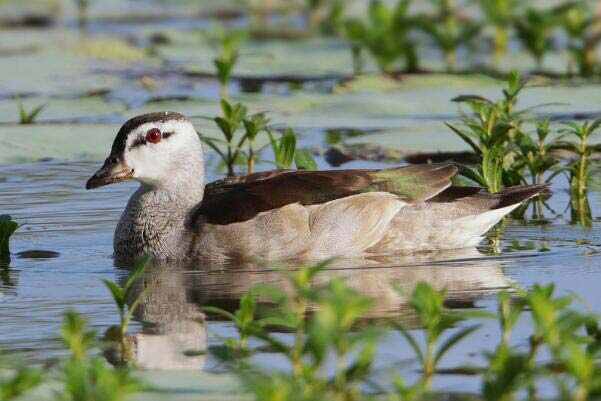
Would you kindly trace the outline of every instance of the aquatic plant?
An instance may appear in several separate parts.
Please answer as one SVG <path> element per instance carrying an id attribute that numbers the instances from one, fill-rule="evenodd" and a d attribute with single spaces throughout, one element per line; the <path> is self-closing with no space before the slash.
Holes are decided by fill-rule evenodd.
<path id="1" fill-rule="evenodd" d="M 231 104 L 223 97 L 220 103 L 222 115 L 213 119 L 219 128 L 225 140 L 201 136 L 201 140 L 217 153 L 226 167 L 228 176 L 235 176 L 234 168 L 238 160 L 243 145 L 247 138 L 246 136 L 243 136 L 235 143 L 235 134 L 242 125 L 244 119 L 248 116 L 248 111 L 247 107 L 240 103 Z M 225 152 L 220 148 L 219 144 L 226 146 Z"/>
<path id="2" fill-rule="evenodd" d="M 259 154 L 255 151 L 255 141 L 258 135 L 263 132 L 268 132 L 269 119 L 266 117 L 266 113 L 256 113 L 242 120 L 245 130 L 245 134 L 247 145 L 247 151 L 245 155 L 247 163 L 247 173 L 251 175 L 254 171 L 254 166 Z"/>
<path id="3" fill-rule="evenodd" d="M 314 32 L 318 30 L 325 35 L 337 35 L 342 32 L 343 18 L 345 7 L 344 0 L 305 0 L 305 17 L 306 25 L 309 31 Z"/>
<path id="4" fill-rule="evenodd" d="M 517 0 L 475 0 L 483 14 L 487 22 L 495 28 L 494 39 L 494 54 L 497 61 L 506 53 L 510 37 L 510 31 L 514 17 L 519 12 L 519 8 L 524 2 Z"/>
<path id="5" fill-rule="evenodd" d="M 0 215 L 0 262 L 6 262 L 10 260 L 10 239 L 19 226 L 16 222 L 12 220 L 11 216 L 7 215 Z"/>
<path id="6" fill-rule="evenodd" d="M 70 357 L 62 365 L 61 380 L 63 387 L 56 395 L 56 400 L 67 401 L 123 401 L 130 395 L 141 389 L 141 383 L 131 375 L 130 371 L 125 368 L 112 368 L 100 357 L 89 355 L 91 348 L 96 344 L 96 335 L 94 331 L 88 329 L 86 320 L 76 312 L 70 311 L 65 314 L 61 331 L 62 338 L 70 353 Z"/>
<path id="7" fill-rule="evenodd" d="M 565 123 L 565 127 L 560 131 L 565 137 L 575 139 L 577 142 L 565 141 L 560 142 L 557 147 L 573 152 L 576 156 L 575 160 L 566 167 L 566 170 L 569 174 L 571 201 L 573 215 L 573 219 L 585 226 L 591 226 L 591 213 L 588 201 L 588 184 L 590 180 L 590 161 L 593 149 L 589 142 L 590 138 L 600 132 L 601 122 L 601 118 L 594 121 L 586 121 L 582 123 L 571 122 Z"/>
<path id="8" fill-rule="evenodd" d="M 5 401 L 15 400 L 22 397 L 41 384 L 44 379 L 44 374 L 40 369 L 25 366 L 22 362 L 18 363 L 8 360 L 7 356 L 0 354 L 0 400 Z"/>
<path id="9" fill-rule="evenodd" d="M 580 75 L 587 77 L 592 75 L 598 71 L 598 59 L 596 51 L 601 40 L 601 33 L 596 26 L 597 21 L 589 4 L 585 1 L 580 1 L 573 4 L 563 15 L 561 19 L 561 26 L 568 36 L 569 40 L 568 47 L 572 57 L 569 69 L 570 74 L 575 64 Z"/>
<path id="10" fill-rule="evenodd" d="M 75 0 L 75 3 L 77 7 L 78 13 L 78 23 L 79 29 L 83 29 L 87 26 L 88 22 L 88 13 L 90 2 L 90 0 Z"/>
<path id="11" fill-rule="evenodd" d="M 284 272 L 291 290 L 286 292 L 279 288 L 263 285 L 255 287 L 248 296 L 268 301 L 259 308 L 256 301 L 247 297 L 242 299 L 240 310 L 233 315 L 215 308 L 206 309 L 232 319 L 247 347 L 249 337 L 263 344 L 258 348 L 246 349 L 245 355 L 249 356 L 266 348 L 286 359 L 291 367 L 290 372 L 275 372 L 263 369 L 251 363 L 249 358 L 231 358 L 241 353 L 217 351 L 217 355 L 228 360 L 233 366 L 251 392 L 260 400 L 283 400 L 298 399 L 305 400 L 332 399 L 359 400 L 363 392 L 362 388 L 373 361 L 380 330 L 373 328 L 356 328 L 359 320 L 371 307 L 372 302 L 347 286 L 340 280 L 335 279 L 321 286 L 314 285 L 315 276 L 328 264 L 324 262 L 292 272 Z M 292 333 L 293 339 L 290 343 L 283 341 L 269 331 L 268 327 L 278 327 Z M 329 374 L 325 368 L 329 355 L 335 359 L 334 371 Z M 225 345 L 240 346 L 236 342 Z"/>
<path id="12" fill-rule="evenodd" d="M 553 42 L 552 40 L 553 32 L 559 25 L 563 14 L 567 9 L 565 4 L 561 4 L 555 7 L 544 9 L 530 7 L 526 9 L 523 15 L 517 16 L 514 20 L 514 25 L 517 35 L 524 49 L 529 52 L 534 59 L 538 70 L 542 70 L 544 57 L 553 47 Z"/>
<path id="13" fill-rule="evenodd" d="M 273 129 L 269 125 L 270 121 L 263 112 L 249 115 L 247 107 L 240 103 L 232 104 L 222 98 L 221 103 L 222 115 L 213 119 L 219 128 L 225 140 L 201 136 L 201 140 L 217 153 L 226 167 L 228 176 L 235 176 L 235 165 L 245 165 L 247 169 L 246 173 L 252 174 L 262 148 L 256 150 L 255 142 L 260 133 L 267 135 L 275 158 L 274 163 L 278 169 L 288 169 L 294 161 L 298 169 L 317 169 L 316 163 L 308 151 L 297 149 L 297 134 L 290 128 L 285 129 L 278 137 Z M 240 136 L 236 135 L 240 128 L 244 128 L 244 132 Z M 221 149 L 224 145 L 225 150 Z"/>
<path id="14" fill-rule="evenodd" d="M 104 279 L 103 282 L 110 292 L 119 314 L 119 318 L 120 322 L 118 326 L 113 326 L 108 329 L 105 338 L 110 341 L 113 341 L 119 344 L 119 350 L 120 364 L 125 364 L 132 359 L 131 348 L 127 340 L 127 333 L 129 325 L 134 314 L 145 293 L 144 290 L 140 292 L 135 299 L 131 299 L 135 290 L 134 286 L 144 273 L 148 259 L 147 257 L 137 261 L 131 274 L 122 286 L 110 280 Z"/>
<path id="15" fill-rule="evenodd" d="M 323 263 L 291 272 L 281 271 L 287 278 L 287 291 L 267 285 L 258 285 L 242 297 L 238 311 L 230 313 L 217 308 L 206 308 L 207 312 L 216 313 L 232 321 L 239 332 L 239 337 L 226 340 L 224 345 L 211 347 L 211 351 L 222 360 L 230 364 L 257 400 L 356 400 L 369 399 L 374 390 L 384 399 L 401 400 L 426 400 L 432 395 L 431 382 L 439 370 L 440 361 L 462 341 L 478 330 L 479 324 L 464 324 L 474 319 L 497 318 L 500 329 L 499 342 L 493 352 L 484 353 L 488 364 L 483 366 L 459 366 L 450 370 L 482 375 L 481 399 L 507 401 L 517 399 L 516 394 L 525 394 L 535 400 L 541 381 L 554 383 L 560 399 L 586 400 L 601 393 L 601 369 L 596 362 L 601 350 L 601 332 L 598 317 L 582 312 L 571 306 L 574 298 L 566 296 L 555 297 L 553 285 L 541 286 L 535 285 L 528 291 L 501 292 L 498 296 L 498 311 L 495 315 L 478 311 L 459 311 L 447 309 L 444 305 L 446 294 L 423 282 L 417 283 L 409 299 L 409 306 L 423 332 L 423 343 L 396 319 L 386 320 L 391 323 L 378 326 L 360 324 L 370 311 L 372 301 L 351 289 L 341 280 L 335 279 L 317 284 L 317 276 L 328 264 Z M 421 366 L 421 375 L 415 383 L 408 385 L 400 375 L 394 379 L 393 388 L 374 387 L 371 380 L 375 351 L 379 341 L 389 329 L 400 330 Z M 526 347 L 513 345 L 511 339 L 513 329 L 526 311 L 531 314 L 532 324 Z M 283 370 L 266 369 L 256 364 L 251 357 L 260 352 L 274 353 L 284 358 L 291 366 Z M 291 341 L 283 341 L 276 331 L 291 333 Z M 551 359 L 541 359 L 540 355 L 550 355 Z"/>
<path id="16" fill-rule="evenodd" d="M 399 0 L 394 8 L 390 8 L 380 0 L 371 0 L 368 7 L 367 22 L 357 18 L 350 18 L 345 21 L 345 35 L 351 44 L 352 50 L 355 56 L 359 49 L 365 49 L 373 56 L 381 72 L 390 74 L 394 73 L 399 59 L 403 58 L 405 62 L 405 71 L 410 72 L 418 71 L 418 56 L 415 44 L 408 35 L 413 26 L 409 14 L 410 0 Z"/>
<path id="17" fill-rule="evenodd" d="M 451 311 L 443 307 L 446 296 L 446 291 L 437 291 L 424 282 L 420 282 L 416 286 L 411 296 L 409 304 L 417 316 L 418 322 L 424 331 L 425 343 L 423 347 L 419 345 L 418 341 L 400 322 L 395 322 L 395 326 L 407 341 L 421 365 L 422 373 L 420 381 L 414 385 L 414 391 L 421 393 L 430 391 L 432 380 L 439 364 L 447 352 L 479 328 L 479 325 L 471 325 L 457 330 L 442 343 L 438 344 L 443 334 L 454 328 L 459 323 L 466 320 L 470 316 L 469 312 Z M 397 380 L 397 391 L 405 392 L 409 389 L 400 386 Z"/>
<path id="18" fill-rule="evenodd" d="M 286 128 L 278 139 L 276 138 L 271 131 L 267 131 L 272 151 L 274 155 L 274 163 L 278 169 L 290 169 L 294 162 L 298 170 L 317 170 L 317 165 L 310 152 L 306 150 L 297 149 L 297 134 L 290 128 Z"/>
<path id="19" fill-rule="evenodd" d="M 522 128 L 524 111 L 516 111 L 515 107 L 520 93 L 525 85 L 519 73 L 512 72 L 507 81 L 507 85 L 503 92 L 503 98 L 496 102 L 477 95 L 464 95 L 456 97 L 452 101 L 462 104 L 467 104 L 472 111 L 472 115 L 462 114 L 461 128 L 449 123 L 445 124 L 465 142 L 476 154 L 480 156 L 482 161 L 476 169 L 463 168 L 462 174 L 488 189 L 491 192 L 498 192 L 506 185 L 518 184 L 522 179 L 519 169 L 513 163 L 509 149 Z"/>
<path id="20" fill-rule="evenodd" d="M 442 52 L 444 56 L 447 66 L 447 70 L 452 71 L 456 65 L 456 53 L 460 46 L 469 46 L 479 34 L 482 28 L 480 24 L 464 16 L 460 15 L 457 8 L 448 0 L 430 0 L 437 7 L 437 13 L 434 15 L 422 14 L 414 18 L 416 26 L 428 35 Z"/>
<path id="21" fill-rule="evenodd" d="M 228 96 L 228 88 L 234 68 L 238 60 L 240 47 L 246 39 L 247 35 L 246 31 L 236 30 L 225 30 L 221 29 L 216 31 L 217 33 L 213 41 L 217 43 L 218 53 L 217 57 L 212 61 L 217 71 L 217 77 L 220 84 L 220 94 L 222 99 L 226 99 Z"/>
<path id="22" fill-rule="evenodd" d="M 34 124 L 37 118 L 42 111 L 46 108 L 47 104 L 42 104 L 35 107 L 30 111 L 27 111 L 22 101 L 18 98 L 17 102 L 19 117 L 19 124 L 24 125 Z"/>

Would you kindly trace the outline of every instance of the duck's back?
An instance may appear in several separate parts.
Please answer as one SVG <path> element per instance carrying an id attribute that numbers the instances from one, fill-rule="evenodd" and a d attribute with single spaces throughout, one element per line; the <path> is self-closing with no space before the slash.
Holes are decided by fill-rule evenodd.
<path id="1" fill-rule="evenodd" d="M 193 251 L 196 255 L 213 259 L 318 259 L 337 256 L 352 256 L 377 253 L 403 253 L 474 246 L 486 231 L 524 200 L 540 192 L 543 187 L 522 187 L 499 194 L 492 195 L 475 188 L 450 187 L 450 180 L 457 168 L 449 165 L 419 165 L 386 170 L 342 170 L 311 172 L 269 172 L 223 180 L 208 185 L 202 203 L 195 212 L 194 221 L 198 230 Z"/>

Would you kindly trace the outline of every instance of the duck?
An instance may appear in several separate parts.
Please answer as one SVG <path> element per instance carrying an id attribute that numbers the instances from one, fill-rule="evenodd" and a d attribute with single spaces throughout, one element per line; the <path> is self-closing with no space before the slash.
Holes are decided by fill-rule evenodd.
<path id="1" fill-rule="evenodd" d="M 368 257 L 372 255 L 407 254 L 475 247 L 484 235 L 505 216 L 524 202 L 546 190 L 546 185 L 529 185 L 510 187 L 496 193 L 490 193 L 478 187 L 453 186 L 451 181 L 458 173 L 458 167 L 449 163 L 411 165 L 380 169 L 269 171 L 205 182 L 205 166 L 202 142 L 190 119 L 177 112 L 155 112 L 134 117 L 124 123 L 116 135 L 105 163 L 87 180 L 86 190 L 135 179 L 140 184 L 127 203 L 115 230 L 113 244 L 115 259 L 128 264 L 146 256 L 157 260 L 183 260 L 205 262 L 297 260 L 312 261 L 341 257 Z"/>

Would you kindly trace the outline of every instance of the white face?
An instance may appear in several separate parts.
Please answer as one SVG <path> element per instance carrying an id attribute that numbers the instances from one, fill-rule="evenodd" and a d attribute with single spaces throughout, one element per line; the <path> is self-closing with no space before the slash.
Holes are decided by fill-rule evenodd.
<path id="1" fill-rule="evenodd" d="M 125 164 L 134 171 L 133 178 L 146 185 L 159 186 L 163 184 L 176 182 L 181 178 L 185 179 L 190 175 L 186 173 L 197 174 L 202 172 L 203 156 L 201 142 L 192 124 L 186 120 L 170 120 L 163 122 L 152 122 L 144 124 L 129 133 L 123 156 Z M 156 128 L 161 132 L 159 140 L 154 142 L 150 141 L 149 132 L 154 129 L 156 139 Z M 199 163 L 201 171 L 198 171 Z"/>

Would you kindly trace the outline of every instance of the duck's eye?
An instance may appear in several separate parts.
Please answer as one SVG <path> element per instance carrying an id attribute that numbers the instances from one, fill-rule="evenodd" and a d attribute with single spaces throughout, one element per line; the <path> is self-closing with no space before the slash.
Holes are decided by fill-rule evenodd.
<path id="1" fill-rule="evenodd" d="M 161 138 L 161 131 L 157 128 L 151 128 L 146 134 L 146 141 L 152 143 L 156 143 L 160 142 Z"/>

